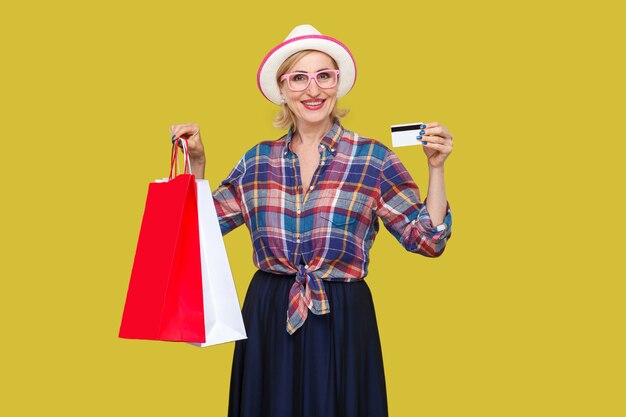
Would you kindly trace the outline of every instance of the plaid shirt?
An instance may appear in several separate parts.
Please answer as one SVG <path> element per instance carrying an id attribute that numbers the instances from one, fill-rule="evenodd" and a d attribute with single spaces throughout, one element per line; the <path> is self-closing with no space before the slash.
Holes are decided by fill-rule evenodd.
<path id="1" fill-rule="evenodd" d="M 320 161 L 307 190 L 303 190 L 298 159 L 289 146 L 292 136 L 292 131 L 277 140 L 261 142 L 248 150 L 229 175 L 213 193 L 222 233 L 225 235 L 244 222 L 250 231 L 254 249 L 253 260 L 256 267 L 265 271 L 281 274 L 297 274 L 289 295 L 290 302 L 287 314 L 287 330 L 291 335 L 305 322 L 309 309 L 315 314 L 325 314 L 331 311 L 322 280 L 350 282 L 364 279 L 368 272 L 369 253 L 379 228 L 378 218 L 406 250 L 430 257 L 436 257 L 442 254 L 451 235 L 451 215 L 448 203 L 444 223 L 434 228 L 425 204 L 421 202 L 418 187 L 393 151 L 378 141 L 361 137 L 343 127 L 336 119 L 331 129 L 323 138 L 320 145 Z"/>

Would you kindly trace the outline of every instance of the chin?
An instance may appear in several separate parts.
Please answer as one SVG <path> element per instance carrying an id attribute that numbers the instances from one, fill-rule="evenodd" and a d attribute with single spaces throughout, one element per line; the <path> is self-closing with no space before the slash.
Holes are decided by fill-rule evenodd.
<path id="1" fill-rule="evenodd" d="M 321 123 L 325 122 L 331 118 L 331 113 L 326 111 L 322 112 L 318 111 L 307 111 L 306 109 L 299 113 L 300 119 L 307 123 L 314 124 Z"/>
<path id="2" fill-rule="evenodd" d="M 323 123 L 330 119 L 330 114 L 326 114 L 324 115 L 304 115 L 304 117 L 302 117 L 302 120 L 308 123 L 312 124 L 316 124 Z"/>

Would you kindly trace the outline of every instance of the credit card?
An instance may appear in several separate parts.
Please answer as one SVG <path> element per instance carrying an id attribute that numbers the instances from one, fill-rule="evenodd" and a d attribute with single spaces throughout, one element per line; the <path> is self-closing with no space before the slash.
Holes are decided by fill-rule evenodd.
<path id="1" fill-rule="evenodd" d="M 419 134 L 420 130 L 425 129 L 426 125 L 420 122 L 415 123 L 403 124 L 395 125 L 391 125 L 392 146 L 396 147 L 418 145 L 422 145 L 421 140 L 416 139 Z"/>

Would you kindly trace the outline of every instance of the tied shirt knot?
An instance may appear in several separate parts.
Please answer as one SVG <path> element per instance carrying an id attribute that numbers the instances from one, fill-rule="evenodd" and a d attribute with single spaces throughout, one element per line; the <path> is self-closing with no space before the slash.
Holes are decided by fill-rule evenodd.
<path id="1" fill-rule="evenodd" d="M 298 267 L 294 283 L 290 290 L 289 297 L 289 305 L 287 313 L 287 333 L 292 334 L 303 325 L 308 315 L 308 310 L 318 315 L 326 314 L 330 312 L 329 304 L 325 290 L 323 280 L 317 277 L 309 270 L 307 266 L 301 264 Z"/>

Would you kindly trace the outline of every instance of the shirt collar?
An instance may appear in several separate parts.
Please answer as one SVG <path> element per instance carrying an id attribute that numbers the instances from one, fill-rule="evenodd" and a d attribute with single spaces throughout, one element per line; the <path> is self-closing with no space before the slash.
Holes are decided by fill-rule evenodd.
<path id="1" fill-rule="evenodd" d="M 320 144 L 329 152 L 334 155 L 335 154 L 340 140 L 343 135 L 344 131 L 343 127 L 339 121 L 339 119 L 335 118 L 333 124 L 328 132 L 323 137 Z M 283 152 L 284 157 L 288 155 L 290 151 L 289 145 L 291 141 L 293 134 L 293 129 L 290 129 L 287 135 Z"/>

